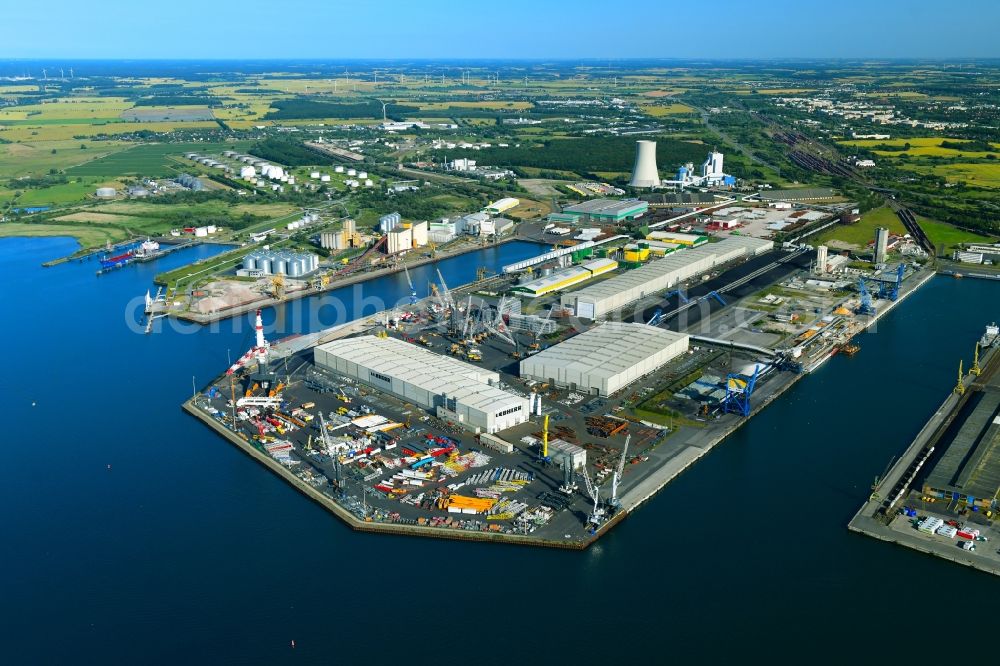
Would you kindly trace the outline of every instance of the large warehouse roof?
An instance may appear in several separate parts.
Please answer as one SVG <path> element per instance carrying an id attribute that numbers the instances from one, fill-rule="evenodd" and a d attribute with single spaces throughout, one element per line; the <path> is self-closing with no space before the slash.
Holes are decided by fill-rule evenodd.
<path id="1" fill-rule="evenodd" d="M 431 352 L 396 338 L 380 338 L 373 336 L 361 336 L 334 341 L 318 346 L 319 349 L 388 376 L 394 377 L 420 387 L 431 393 L 456 398 L 471 406 L 482 406 L 497 405 L 521 399 L 487 383 L 500 380 L 498 374 L 459 360 Z"/>
<path id="2" fill-rule="evenodd" d="M 743 236 L 730 236 L 719 242 L 704 244 L 698 247 L 676 251 L 661 259 L 654 260 L 641 267 L 563 296 L 562 301 L 563 305 L 576 305 L 579 316 L 599 317 L 610 311 L 649 295 L 672 287 L 678 283 L 742 256 L 752 256 L 773 248 L 773 241 Z M 595 304 L 593 315 L 583 315 L 579 306 L 580 301 Z"/>
<path id="3" fill-rule="evenodd" d="M 647 202 L 636 199 L 626 200 L 602 199 L 586 201 L 566 207 L 563 211 L 565 213 L 615 217 L 628 214 L 637 211 L 645 211 L 648 206 Z"/>
<path id="4" fill-rule="evenodd" d="M 314 356 L 317 365 L 359 380 L 423 408 L 435 411 L 439 417 L 445 417 L 476 431 L 495 432 L 524 422 L 528 417 L 528 399 L 496 387 L 499 374 L 446 356 L 442 356 L 394 338 L 381 338 L 369 335 L 338 340 L 315 347 Z"/>
<path id="5" fill-rule="evenodd" d="M 678 354 L 687 349 L 688 335 L 638 323 L 607 322 L 527 358 L 520 363 L 520 375 L 548 379 L 573 378 L 572 381 L 591 387 L 599 386 L 604 393 L 612 393 L 640 376 L 647 374 Z"/>

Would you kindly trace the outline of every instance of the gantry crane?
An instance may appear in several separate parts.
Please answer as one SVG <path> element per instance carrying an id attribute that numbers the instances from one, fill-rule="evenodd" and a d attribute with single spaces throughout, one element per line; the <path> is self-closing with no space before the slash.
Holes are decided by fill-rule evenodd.
<path id="1" fill-rule="evenodd" d="M 974 362 L 970 370 L 970 374 L 977 376 L 980 376 L 982 371 L 979 362 L 979 351 L 980 347 L 978 341 L 975 346 L 974 357 Z"/>
<path id="2" fill-rule="evenodd" d="M 965 388 L 963 380 L 964 373 L 963 370 L 963 362 L 961 359 L 960 362 L 958 372 L 957 384 L 953 390 L 955 394 L 960 395 L 964 395 L 965 391 Z"/>
<path id="3" fill-rule="evenodd" d="M 623 473 L 631 436 L 630 433 L 626 438 L 619 463 L 613 474 L 612 479 L 611 497 L 609 501 L 609 505 L 616 510 L 621 507 L 621 503 L 618 498 L 618 489 Z"/>

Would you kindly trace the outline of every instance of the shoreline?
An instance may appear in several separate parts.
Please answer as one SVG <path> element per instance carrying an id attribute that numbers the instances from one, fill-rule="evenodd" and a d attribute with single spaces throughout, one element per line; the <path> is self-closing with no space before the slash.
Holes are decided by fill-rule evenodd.
<path id="1" fill-rule="evenodd" d="M 286 303 L 391 275 L 404 272 L 404 262 L 394 266 L 347 276 L 320 289 L 309 288 L 290 293 L 280 300 L 269 298 L 242 304 L 225 310 L 208 313 L 180 312 L 167 312 L 168 316 L 183 321 L 205 325 L 240 316 L 259 308 L 272 307 Z M 406 268 L 414 268 L 493 247 L 497 247 L 513 241 L 525 240 L 516 236 L 511 236 L 483 246 L 471 246 L 462 248 L 449 253 L 441 253 L 434 257 L 422 257 L 405 263 Z"/>

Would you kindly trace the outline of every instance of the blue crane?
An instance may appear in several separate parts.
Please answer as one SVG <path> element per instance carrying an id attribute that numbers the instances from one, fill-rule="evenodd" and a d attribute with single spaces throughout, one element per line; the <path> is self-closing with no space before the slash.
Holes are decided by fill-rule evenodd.
<path id="1" fill-rule="evenodd" d="M 857 314 L 868 315 L 875 315 L 875 310 L 872 301 L 872 296 L 868 289 L 863 277 L 859 277 L 858 284 L 858 289 L 860 297 L 860 303 L 856 311 Z"/>
<path id="2" fill-rule="evenodd" d="M 715 298 L 722 306 L 726 306 L 727 304 L 726 302 L 718 292 L 713 290 L 704 296 L 701 300 L 707 300 L 711 298 Z"/>
<path id="3" fill-rule="evenodd" d="M 722 404 L 724 413 L 735 413 L 745 417 L 749 417 L 752 409 L 750 398 L 755 388 L 756 382 L 759 376 L 761 366 L 757 364 L 752 375 L 748 378 L 739 374 L 728 374 L 726 381 L 726 394 Z"/>
<path id="4" fill-rule="evenodd" d="M 680 288 L 666 293 L 665 298 L 669 299 L 672 295 L 677 295 L 679 300 L 683 304 L 689 303 L 689 299 Z"/>
<path id="5" fill-rule="evenodd" d="M 885 277 L 880 278 L 879 283 L 879 288 L 878 297 L 882 299 L 887 299 L 892 301 L 896 301 L 898 297 L 901 284 L 903 280 L 905 268 L 901 262 L 898 267 L 895 275 L 893 279 L 888 279 Z"/>
<path id="6" fill-rule="evenodd" d="M 666 316 L 661 308 L 657 308 L 654 313 L 651 319 L 647 323 L 647 325 L 654 326 L 658 326 Z"/>

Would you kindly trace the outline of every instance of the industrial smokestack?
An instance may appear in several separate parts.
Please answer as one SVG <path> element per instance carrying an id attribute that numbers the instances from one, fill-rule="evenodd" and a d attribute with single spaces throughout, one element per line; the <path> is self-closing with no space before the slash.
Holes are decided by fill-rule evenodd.
<path id="1" fill-rule="evenodd" d="M 636 142 L 636 156 L 632 176 L 629 185 L 638 188 L 651 188 L 660 186 L 656 160 L 656 141 L 640 140 Z"/>

